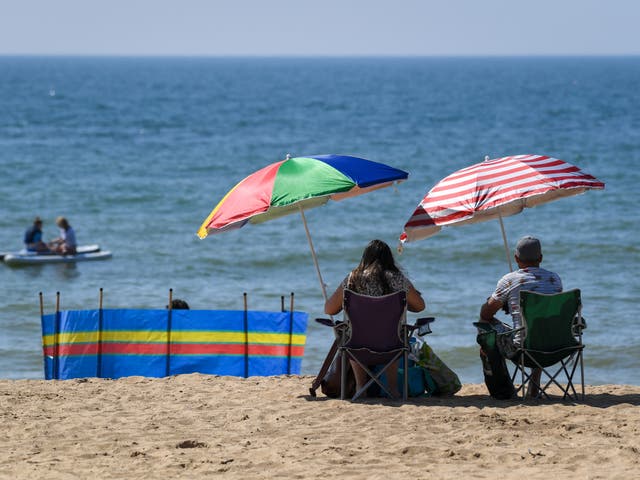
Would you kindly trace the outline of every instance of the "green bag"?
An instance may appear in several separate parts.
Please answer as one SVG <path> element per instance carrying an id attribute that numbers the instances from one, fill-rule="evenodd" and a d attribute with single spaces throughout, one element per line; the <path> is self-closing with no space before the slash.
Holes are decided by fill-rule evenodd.
<path id="1" fill-rule="evenodd" d="M 435 354 L 430 346 L 426 343 L 422 343 L 416 350 L 415 359 L 417 365 L 425 369 L 430 378 L 424 378 L 427 385 L 427 390 L 429 390 L 429 379 L 435 384 L 435 391 L 429 393 L 433 395 L 449 396 L 453 395 L 461 389 L 462 385 L 457 375 Z"/>

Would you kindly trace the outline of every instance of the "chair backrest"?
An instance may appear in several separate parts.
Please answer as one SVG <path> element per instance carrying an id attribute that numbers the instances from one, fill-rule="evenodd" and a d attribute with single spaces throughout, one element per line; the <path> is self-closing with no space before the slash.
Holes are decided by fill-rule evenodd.
<path id="1" fill-rule="evenodd" d="M 579 344 L 575 337 L 574 325 L 575 319 L 580 317 L 581 311 L 581 300 L 579 288 L 555 294 L 545 294 L 528 291 L 520 291 L 520 310 L 526 330 L 526 335 L 523 346 L 527 349 L 543 351 L 553 351 L 575 346 Z"/>
<path id="2" fill-rule="evenodd" d="M 403 347 L 404 343 L 400 335 L 400 325 L 405 322 L 406 312 L 406 292 L 401 291 L 378 297 L 362 295 L 350 290 L 344 289 L 343 306 L 345 319 L 350 325 L 351 334 L 345 346 L 351 348 L 367 348 L 374 351 L 384 352 Z"/>

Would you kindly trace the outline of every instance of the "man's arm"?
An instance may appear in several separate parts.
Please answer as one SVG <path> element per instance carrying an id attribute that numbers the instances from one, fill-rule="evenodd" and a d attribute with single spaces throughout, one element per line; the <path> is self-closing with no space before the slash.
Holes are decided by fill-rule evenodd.
<path id="1" fill-rule="evenodd" d="M 494 323 L 494 317 L 497 312 L 503 305 L 502 301 L 497 300 L 490 296 L 482 306 L 480 312 L 480 321 L 485 322 Z"/>

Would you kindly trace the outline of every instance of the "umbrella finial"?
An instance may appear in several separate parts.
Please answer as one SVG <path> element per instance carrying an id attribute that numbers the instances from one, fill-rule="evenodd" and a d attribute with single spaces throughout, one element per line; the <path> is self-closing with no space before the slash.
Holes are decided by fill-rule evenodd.
<path id="1" fill-rule="evenodd" d="M 284 159 L 288 160 L 292 157 L 291 156 L 288 152 L 286 155 L 286 158 Z"/>
<path id="2" fill-rule="evenodd" d="M 490 159 L 491 158 L 487 155 L 485 155 L 484 161 L 489 161 Z"/>

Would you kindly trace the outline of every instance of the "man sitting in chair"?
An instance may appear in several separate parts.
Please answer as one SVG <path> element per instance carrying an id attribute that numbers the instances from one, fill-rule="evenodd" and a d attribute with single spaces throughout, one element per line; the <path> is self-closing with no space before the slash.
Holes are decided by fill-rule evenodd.
<path id="1" fill-rule="evenodd" d="M 539 267 L 543 257 L 540 242 L 537 238 L 530 236 L 524 236 L 517 243 L 514 256 L 519 269 L 503 276 L 498 282 L 495 290 L 482 306 L 480 312 L 481 322 L 486 322 L 496 325 L 501 325 L 500 321 L 493 316 L 502 308 L 512 316 L 513 328 L 516 329 L 522 327 L 522 320 L 520 315 L 519 296 L 521 290 L 550 294 L 562 292 L 562 283 L 560 277 L 555 273 Z M 540 383 L 541 369 L 532 369 L 530 388 L 526 395 L 535 397 L 538 393 L 537 385 Z M 516 345 L 520 345 L 522 338 L 521 331 L 514 335 L 513 341 Z"/>

